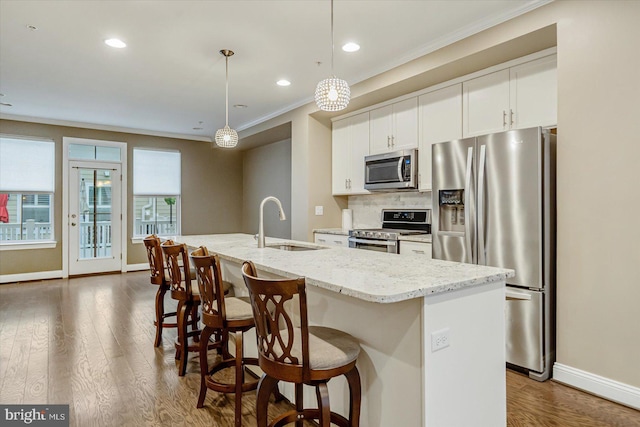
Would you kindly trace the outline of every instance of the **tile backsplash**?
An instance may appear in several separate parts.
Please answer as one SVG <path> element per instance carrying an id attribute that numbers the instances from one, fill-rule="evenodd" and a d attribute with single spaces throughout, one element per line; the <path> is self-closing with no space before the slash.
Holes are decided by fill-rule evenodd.
<path id="1" fill-rule="evenodd" d="M 381 227 L 381 209 L 431 209 L 432 203 L 431 196 L 431 192 L 382 192 L 367 195 L 353 196 L 348 196 L 348 208 L 353 209 L 353 228 L 377 228 Z"/>

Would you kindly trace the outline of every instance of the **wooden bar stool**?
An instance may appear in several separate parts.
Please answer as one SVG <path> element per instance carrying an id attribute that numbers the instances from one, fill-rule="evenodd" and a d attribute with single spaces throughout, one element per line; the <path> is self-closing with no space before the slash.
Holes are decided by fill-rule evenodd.
<path id="1" fill-rule="evenodd" d="M 176 358 L 179 362 L 178 371 L 179 376 L 184 376 L 186 372 L 186 365 L 189 352 L 199 353 L 201 344 L 200 339 L 201 330 L 197 327 L 199 318 L 197 312 L 201 302 L 198 287 L 192 287 L 191 283 L 192 277 L 186 245 L 175 243 L 171 240 L 166 240 L 161 246 L 166 262 L 172 298 L 178 301 L 177 318 L 178 337 L 175 344 L 176 350 Z M 215 344 L 209 343 L 206 348 L 214 348 Z"/>
<path id="2" fill-rule="evenodd" d="M 177 328 L 177 322 L 169 323 L 164 320 L 176 316 L 178 312 L 164 312 L 164 298 L 166 293 L 170 288 L 165 276 L 164 260 L 161 248 L 161 243 L 160 239 L 157 235 L 153 234 L 144 239 L 145 246 L 150 268 L 150 283 L 158 286 L 155 299 L 155 318 L 154 325 L 156 329 L 154 347 L 159 347 L 162 340 L 162 333 L 164 328 Z"/>
<path id="3" fill-rule="evenodd" d="M 220 348 L 223 360 L 212 368 L 208 368 L 207 349 L 204 345 L 200 347 L 201 384 L 197 407 L 203 407 L 208 388 L 223 393 L 235 393 L 235 426 L 242 426 L 242 394 L 247 391 L 255 390 L 258 384 L 257 380 L 248 382 L 244 382 L 245 365 L 258 365 L 258 360 L 254 358 L 245 358 L 243 352 L 243 333 L 251 329 L 255 325 L 251 306 L 247 298 L 225 297 L 219 259 L 216 254 L 209 254 L 205 247 L 201 247 L 191 253 L 191 260 L 195 266 L 202 307 L 202 321 L 204 325 L 200 339 L 201 343 L 208 342 L 211 336 L 215 334 L 216 340 L 215 345 Z M 213 374 L 227 367 L 233 367 L 235 371 L 235 383 L 222 383 L 213 379 Z M 235 349 L 235 357 L 230 354 L 228 348 L 228 342 L 230 333 L 234 335 Z"/>
<path id="4" fill-rule="evenodd" d="M 247 261 L 242 266 L 243 278 L 249 290 L 251 303 L 254 315 L 258 345 L 259 365 L 264 373 L 258 385 L 256 409 L 257 427 L 276 427 L 295 422 L 297 427 L 302 427 L 302 419 L 317 419 L 320 427 L 329 427 L 331 422 L 342 427 L 355 427 L 359 425 L 361 394 L 360 378 L 356 363 L 360 350 L 358 342 L 351 336 L 335 329 L 308 325 L 305 278 L 277 280 L 259 279 L 253 262 Z M 296 408 L 277 417 L 269 425 L 267 418 L 268 399 L 280 380 L 295 383 L 295 402 Z M 345 374 L 350 391 L 349 419 L 330 411 L 327 383 L 330 379 Z M 303 404 L 303 384 L 315 386 L 319 409 L 304 409 Z M 297 294 L 299 303 L 300 327 L 294 326 L 292 314 L 287 311 L 285 305 L 287 301 L 293 301 Z"/>

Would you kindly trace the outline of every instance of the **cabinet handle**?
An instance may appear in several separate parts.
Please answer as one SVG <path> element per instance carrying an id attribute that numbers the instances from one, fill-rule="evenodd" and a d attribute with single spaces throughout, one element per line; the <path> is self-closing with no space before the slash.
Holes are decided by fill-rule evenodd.
<path id="1" fill-rule="evenodd" d="M 512 109 L 510 109 L 510 124 L 513 128 L 514 122 L 514 117 L 513 119 L 514 114 Z"/>
<path id="2" fill-rule="evenodd" d="M 392 135 L 391 138 L 391 147 L 393 148 L 395 145 L 395 136 Z"/>
<path id="3" fill-rule="evenodd" d="M 412 251 L 417 254 L 425 254 L 424 250 L 419 250 L 413 249 Z"/>
<path id="4" fill-rule="evenodd" d="M 351 181 L 352 180 L 348 179 L 348 188 L 351 189 Z"/>
<path id="5" fill-rule="evenodd" d="M 345 189 L 348 189 L 348 179 L 345 179 Z"/>
<path id="6" fill-rule="evenodd" d="M 390 136 L 387 136 L 387 147 L 390 148 Z"/>
<path id="7" fill-rule="evenodd" d="M 326 242 L 326 239 L 324 239 L 318 238 L 318 240 L 317 238 L 318 242 L 324 242 L 322 243 Z"/>
<path id="8" fill-rule="evenodd" d="M 506 129 L 507 124 L 506 117 L 507 113 L 506 115 L 506 110 L 503 110 L 503 129 Z"/>
<path id="9" fill-rule="evenodd" d="M 334 240 L 334 243 L 338 245 L 342 245 L 343 243 L 342 241 L 338 240 Z"/>

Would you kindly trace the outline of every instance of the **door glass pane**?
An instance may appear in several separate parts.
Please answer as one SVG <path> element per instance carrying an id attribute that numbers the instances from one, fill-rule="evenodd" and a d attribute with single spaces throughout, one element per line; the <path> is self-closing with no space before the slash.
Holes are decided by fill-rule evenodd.
<path id="1" fill-rule="evenodd" d="M 97 146 L 96 149 L 96 160 L 113 161 L 121 161 L 121 153 L 119 147 L 115 147 Z"/>
<path id="2" fill-rule="evenodd" d="M 112 219 L 111 186 L 111 170 L 101 169 L 79 169 L 80 178 L 79 183 L 79 258 L 83 259 L 111 257 Z"/>
<path id="3" fill-rule="evenodd" d="M 117 161 L 118 163 L 121 159 L 121 151 L 119 147 L 113 147 L 78 144 L 69 144 L 69 159 L 90 160 Z"/>

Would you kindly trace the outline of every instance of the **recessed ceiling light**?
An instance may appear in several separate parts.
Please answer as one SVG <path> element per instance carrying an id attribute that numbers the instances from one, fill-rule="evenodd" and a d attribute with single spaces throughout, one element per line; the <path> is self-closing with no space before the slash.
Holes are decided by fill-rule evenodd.
<path id="1" fill-rule="evenodd" d="M 352 42 L 347 42 L 349 43 L 344 44 L 342 48 L 344 52 L 354 52 L 359 50 L 361 46 L 356 43 Z"/>
<path id="2" fill-rule="evenodd" d="M 235 108 L 243 109 L 244 108 L 248 108 L 248 106 L 243 104 L 235 104 L 234 107 Z"/>
<path id="3" fill-rule="evenodd" d="M 105 44 L 106 44 L 111 47 L 118 48 L 124 48 L 127 46 L 126 43 L 121 40 L 116 38 L 111 38 L 113 39 L 109 39 L 105 40 Z"/>
<path id="4" fill-rule="evenodd" d="M 277 81 L 277 85 L 282 86 L 287 86 L 291 85 L 291 82 L 285 79 L 280 79 L 282 80 Z"/>

